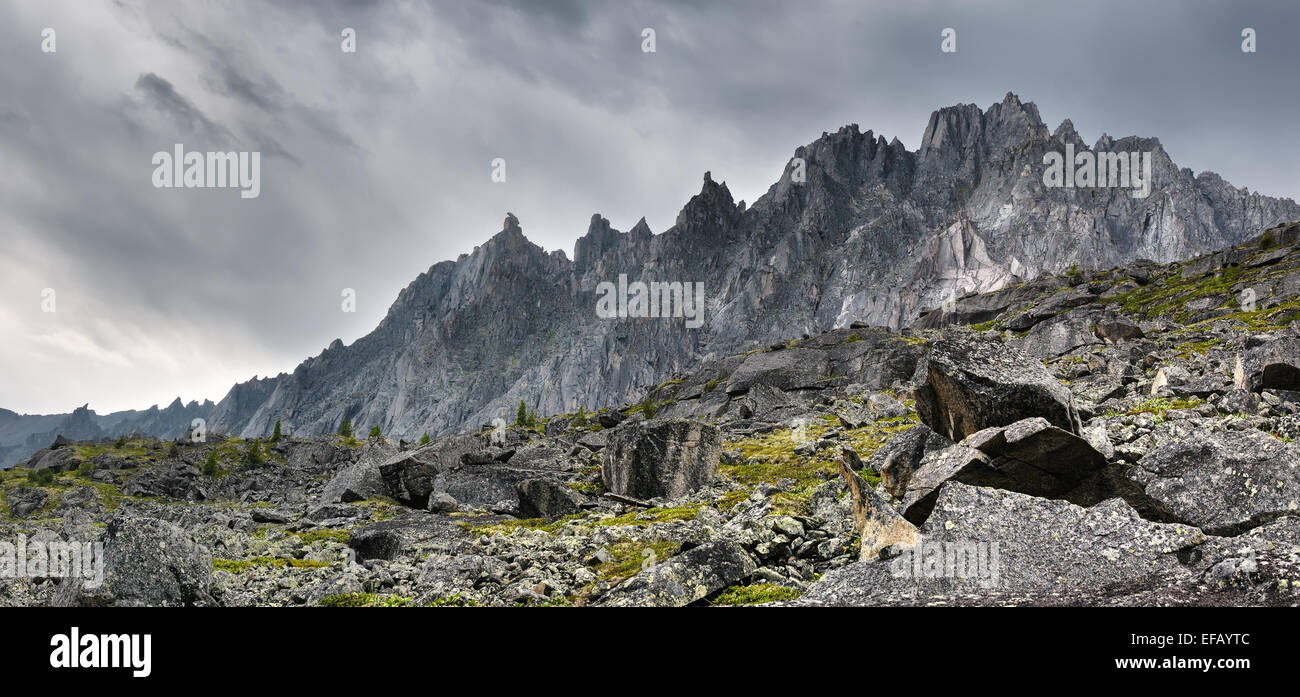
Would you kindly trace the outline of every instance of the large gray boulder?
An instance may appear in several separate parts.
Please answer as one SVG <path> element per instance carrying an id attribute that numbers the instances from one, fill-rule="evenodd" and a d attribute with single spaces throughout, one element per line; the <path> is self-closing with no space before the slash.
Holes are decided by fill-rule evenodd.
<path id="1" fill-rule="evenodd" d="M 156 466 L 146 470 L 131 478 L 124 488 L 124 493 L 131 495 L 151 495 L 191 501 L 201 501 L 208 498 L 204 480 L 198 468 L 185 462 L 175 462 L 167 466 Z"/>
<path id="2" fill-rule="evenodd" d="M 916 389 L 916 410 L 922 421 L 932 429 L 954 441 L 959 441 L 976 432 L 991 427 L 1004 426 L 1029 417 L 1041 417 L 1061 429 L 1077 434 L 1081 432 L 1081 422 L 1072 396 L 1068 389 L 1052 376 L 1040 362 L 1022 352 L 997 342 L 963 336 L 934 342 L 925 371 Z"/>
<path id="3" fill-rule="evenodd" d="M 1121 500 L 1115 498 L 1089 508 L 1008 491 L 950 482 L 943 487 L 930 517 L 921 528 L 921 547 L 887 560 L 860 561 L 826 574 L 799 602 L 808 604 L 853 605 L 998 603 L 1017 595 L 1015 602 L 1048 602 L 1053 595 L 1089 589 L 1097 593 L 1116 584 L 1139 582 L 1166 574 L 1185 574 L 1185 564 L 1198 557 L 1196 549 L 1209 539 L 1202 531 L 1190 526 L 1147 521 Z M 987 592 L 991 599 L 979 599 Z"/>
<path id="4" fill-rule="evenodd" d="M 120 515 L 109 522 L 102 540 L 104 553 L 104 577 L 102 585 L 90 587 L 77 579 L 65 579 L 57 591 L 53 603 L 60 606 L 190 606 L 215 604 L 208 593 L 211 581 L 212 559 L 209 551 L 176 525 L 160 519 Z"/>
<path id="5" fill-rule="evenodd" d="M 1293 327 L 1291 333 L 1266 340 L 1246 352 L 1242 359 L 1247 385 L 1251 390 L 1257 392 L 1265 389 L 1300 390 L 1300 338 Z"/>
<path id="6" fill-rule="evenodd" d="M 364 500 L 383 494 L 387 491 L 384 481 L 375 462 L 368 460 L 362 460 L 357 462 L 348 464 L 341 468 L 325 486 L 320 497 L 321 503 L 346 503 Z"/>
<path id="7" fill-rule="evenodd" d="M 746 356 L 743 363 L 731 374 L 724 388 L 731 394 L 742 393 L 759 384 L 765 385 L 785 391 L 801 388 L 817 387 L 820 380 L 828 377 L 828 358 L 824 351 L 813 349 L 785 348 L 780 350 L 761 351 Z"/>
<path id="8" fill-rule="evenodd" d="M 1204 434 L 1166 444 L 1147 453 L 1127 473 L 1169 517 L 1198 527 L 1213 534 L 1233 535 L 1286 515 L 1300 515 L 1300 452 L 1292 445 L 1259 431 L 1248 430 Z"/>
<path id="9" fill-rule="evenodd" d="M 926 519 L 941 487 L 947 482 L 956 481 L 971 485 L 991 487 L 1046 497 L 1062 497 L 1106 465 L 1106 458 L 1085 439 L 1049 424 L 1045 419 L 1036 417 L 1016 422 L 1008 426 L 985 429 L 944 450 L 930 453 L 910 479 L 903 501 L 903 514 L 917 525 Z"/>
<path id="10" fill-rule="evenodd" d="M 520 515 L 525 518 L 544 518 L 553 519 L 578 512 L 587 499 L 563 482 L 544 478 L 533 478 L 519 482 L 518 489 Z"/>
<path id="11" fill-rule="evenodd" d="M 378 465 L 377 470 L 387 494 L 405 505 L 422 509 L 427 507 L 430 496 L 434 490 L 434 480 L 437 473 L 434 466 L 414 453 L 399 453 Z"/>
<path id="12" fill-rule="evenodd" d="M 715 426 L 697 421 L 670 419 L 626 423 L 610 433 L 608 444 L 603 453 L 602 475 L 606 488 L 613 493 L 643 499 L 662 497 L 673 498 L 683 496 L 711 483 L 716 477 L 722 446 L 720 431 Z"/>
<path id="13" fill-rule="evenodd" d="M 35 511 L 44 507 L 48 500 L 48 494 L 44 489 L 37 487 L 21 487 L 9 490 L 7 500 L 10 516 L 17 518 L 22 518 Z"/>
<path id="14" fill-rule="evenodd" d="M 738 542 L 718 541 L 697 547 L 644 570 L 615 587 L 600 600 L 599 605 L 617 606 L 680 607 L 704 598 L 713 593 L 748 577 L 757 570 L 757 564 Z"/>

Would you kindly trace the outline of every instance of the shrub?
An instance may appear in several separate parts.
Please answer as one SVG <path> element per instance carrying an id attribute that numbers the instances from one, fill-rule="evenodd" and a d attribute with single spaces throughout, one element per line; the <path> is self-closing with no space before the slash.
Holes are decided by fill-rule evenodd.
<path id="1" fill-rule="evenodd" d="M 245 463 L 251 466 L 261 466 L 265 461 L 261 448 L 261 442 L 259 437 L 251 441 L 248 441 L 248 446 L 245 455 Z"/>
<path id="2" fill-rule="evenodd" d="M 351 419 L 345 419 L 342 424 L 338 434 L 345 438 L 352 438 L 354 434 Z"/>
<path id="3" fill-rule="evenodd" d="M 47 486 L 53 483 L 55 477 L 53 469 L 46 469 L 42 470 L 33 470 L 28 473 L 27 478 L 29 484 L 37 486 Z"/>
<path id="4" fill-rule="evenodd" d="M 180 455 L 179 447 L 176 442 L 172 442 L 169 446 L 167 453 L 167 456 L 173 458 L 178 458 Z"/>
<path id="5" fill-rule="evenodd" d="M 124 446 L 125 448 L 126 440 L 125 436 L 119 436 L 113 447 L 116 449 L 122 449 Z"/>
<path id="6" fill-rule="evenodd" d="M 1276 246 L 1276 239 L 1271 230 L 1266 232 L 1260 237 L 1259 248 L 1266 250 Z"/>
<path id="7" fill-rule="evenodd" d="M 202 474 L 209 477 L 216 476 L 220 469 L 215 450 L 209 450 L 208 454 L 202 469 Z"/>
<path id="8" fill-rule="evenodd" d="M 274 425 L 273 433 L 270 439 L 270 443 L 277 443 L 281 440 L 282 436 L 281 421 L 277 420 Z"/>
<path id="9" fill-rule="evenodd" d="M 380 427 L 376 425 L 370 429 L 368 437 L 372 439 L 381 437 L 381 432 Z"/>
<path id="10" fill-rule="evenodd" d="M 419 442 L 420 445 L 427 445 L 430 441 L 430 437 L 428 433 L 424 432 Z"/>
<path id="11" fill-rule="evenodd" d="M 641 404 L 641 408 L 644 418 L 648 420 L 653 419 L 656 412 L 656 405 L 648 395 Z"/>

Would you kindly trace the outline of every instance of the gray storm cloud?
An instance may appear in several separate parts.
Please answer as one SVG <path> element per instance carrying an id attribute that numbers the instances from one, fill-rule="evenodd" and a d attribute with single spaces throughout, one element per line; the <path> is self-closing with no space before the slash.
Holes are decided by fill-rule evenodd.
<path id="1" fill-rule="evenodd" d="M 656 233 L 668 227 L 707 169 L 750 202 L 774 182 L 794 148 L 851 121 L 915 147 L 932 109 L 965 101 L 987 106 L 1011 91 L 1037 103 L 1050 126 L 1069 117 L 1089 142 L 1102 134 L 1157 136 L 1176 162 L 1270 195 L 1298 198 L 1295 69 L 1300 11 L 1287 2 L 1186 3 L 1103 1 L 1072 8 L 1033 2 L 554 2 L 232 3 L 51 1 L 0 5 L 0 151 L 6 175 L 0 181 L 0 336 L 0 406 L 22 412 L 64 412 L 86 402 L 101 412 L 184 399 L 220 398 L 234 381 L 289 370 L 339 336 L 349 342 L 373 328 L 401 287 L 433 263 L 465 253 L 497 231 L 505 211 L 514 210 L 531 240 L 567 251 L 597 210 L 625 230 L 643 215 Z M 245 201 L 227 191 L 153 188 L 150 157 L 180 142 L 189 150 L 256 150 L 262 153 L 261 196 Z M 1240 52 L 1244 27 L 1258 30 L 1258 53 Z M 957 53 L 940 53 L 940 31 L 957 30 Z M 357 290 L 357 313 L 340 312 L 341 289 Z M 339 50 L 344 26 L 357 30 L 357 53 Z M 57 53 L 40 51 L 45 26 L 57 31 Z M 508 163 L 506 183 L 490 181 L 492 159 Z M 641 30 L 656 30 L 657 52 L 641 52 Z M 56 291 L 57 312 L 40 311 L 45 288 Z"/>

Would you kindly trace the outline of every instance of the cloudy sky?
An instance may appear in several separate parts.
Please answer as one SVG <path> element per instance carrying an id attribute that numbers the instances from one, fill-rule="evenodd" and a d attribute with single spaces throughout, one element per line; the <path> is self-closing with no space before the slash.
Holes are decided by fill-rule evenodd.
<path id="1" fill-rule="evenodd" d="M 931 110 L 968 101 L 987 107 L 1011 91 L 1036 104 L 1051 127 L 1068 117 L 1089 143 L 1102 134 L 1158 136 L 1177 163 L 1267 194 L 1300 198 L 1300 150 L 1299 11 L 1292 2 L 1087 2 L 905 2 L 749 0 L 734 2 L 439 1 L 435 2 L 226 2 L 118 0 L 1 0 L 0 31 L 0 407 L 28 413 L 64 412 L 86 402 L 101 413 L 182 399 L 220 399 L 233 382 L 288 370 L 338 337 L 349 343 L 372 329 L 403 286 L 433 263 L 465 253 L 498 231 L 506 211 L 514 211 L 532 241 L 569 252 L 594 211 L 626 230 L 644 215 L 655 233 L 668 227 L 707 169 L 750 202 L 775 181 L 794 148 L 849 122 L 916 147 Z M 261 196 L 243 200 L 235 189 L 155 189 L 151 157 L 180 143 L 187 149 L 261 152 Z M 1258 52 L 1240 51 L 1244 27 L 1257 29 Z M 357 312 L 340 311 L 342 288 L 356 289 Z M 941 31 L 957 31 L 957 53 L 940 52 Z M 356 53 L 340 50 L 345 26 L 356 30 Z M 642 52 L 642 29 L 655 29 L 656 52 Z M 506 161 L 506 182 L 491 181 L 493 158 Z M 42 52 L 43 29 L 54 28 L 55 53 Z M 55 312 L 43 312 L 43 290 L 54 289 Z"/>

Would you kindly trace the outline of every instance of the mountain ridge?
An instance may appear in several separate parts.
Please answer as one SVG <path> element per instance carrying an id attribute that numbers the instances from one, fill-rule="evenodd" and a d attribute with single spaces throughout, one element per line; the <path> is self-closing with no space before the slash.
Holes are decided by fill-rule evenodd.
<path id="1" fill-rule="evenodd" d="M 794 161 L 753 205 L 735 201 L 729 189 L 706 172 L 701 190 L 684 205 L 672 226 L 656 235 L 642 219 L 625 233 L 594 213 L 585 234 L 575 241 L 572 261 L 562 250 L 547 252 L 527 239 L 517 217 L 508 213 L 501 231 L 456 260 L 437 262 L 405 287 L 375 329 L 346 347 L 338 340 L 288 373 L 238 383 L 207 415 L 210 428 L 248 437 L 268 434 L 276 420 L 304 435 L 334 431 L 344 419 L 402 437 L 444 433 L 512 414 L 521 400 L 541 415 L 624 402 L 660 380 L 709 358 L 855 322 L 899 328 L 944 302 L 1072 267 L 1109 268 L 1142 258 L 1172 262 L 1242 242 L 1260 229 L 1300 217 L 1300 205 L 1229 185 L 1217 174 L 1177 167 L 1156 138 L 1102 136 L 1089 148 L 1068 118 L 1050 132 L 1034 104 L 1011 94 L 984 110 L 970 103 L 933 111 L 916 152 L 852 123 L 793 151 L 805 164 L 806 181 L 797 181 Z M 623 273 L 634 279 L 705 283 L 705 326 L 687 331 L 678 320 L 601 320 L 593 314 L 595 284 Z M 1150 151 L 1154 182 L 1148 199 L 1132 199 L 1127 189 L 1048 189 L 1042 184 L 1042 154 L 1068 145 L 1082 151 Z"/>

